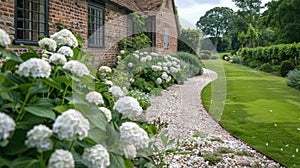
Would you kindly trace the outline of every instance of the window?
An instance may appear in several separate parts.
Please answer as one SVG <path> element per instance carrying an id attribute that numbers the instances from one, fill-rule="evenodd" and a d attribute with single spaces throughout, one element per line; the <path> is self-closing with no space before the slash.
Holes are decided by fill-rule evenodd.
<path id="1" fill-rule="evenodd" d="M 146 27 L 146 32 L 145 34 L 150 38 L 151 42 L 151 47 L 156 47 L 156 17 L 154 16 L 148 16 L 145 23 Z"/>
<path id="2" fill-rule="evenodd" d="M 40 37 L 44 37 L 48 35 L 48 0 L 15 0 L 15 43 L 33 44 L 37 44 L 38 41 Z"/>
<path id="3" fill-rule="evenodd" d="M 104 5 L 91 1 L 89 1 L 88 6 L 88 47 L 105 47 L 104 42 L 104 26 L 105 16 Z"/>

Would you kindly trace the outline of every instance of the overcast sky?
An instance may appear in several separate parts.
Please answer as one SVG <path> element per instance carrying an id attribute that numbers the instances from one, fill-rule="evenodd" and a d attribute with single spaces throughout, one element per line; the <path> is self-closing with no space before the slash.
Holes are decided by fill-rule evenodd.
<path id="1" fill-rule="evenodd" d="M 205 12 L 215 7 L 228 7 L 234 10 L 235 11 L 237 11 L 237 9 L 232 1 L 233 0 L 175 0 L 175 3 L 178 8 L 178 12 L 180 20 L 180 24 L 185 28 L 195 28 L 195 25 L 199 18 L 205 14 Z M 263 5 L 267 2 L 272 1 L 270 0 L 262 0 Z"/>

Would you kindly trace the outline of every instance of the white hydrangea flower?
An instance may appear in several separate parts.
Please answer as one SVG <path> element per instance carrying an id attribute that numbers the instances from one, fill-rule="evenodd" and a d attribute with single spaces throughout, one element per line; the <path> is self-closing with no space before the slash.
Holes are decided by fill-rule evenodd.
<path id="1" fill-rule="evenodd" d="M 55 151 L 50 157 L 48 165 L 48 168 L 73 168 L 75 167 L 75 163 L 73 158 L 72 153 L 66 150 L 60 149 L 56 149 Z"/>
<path id="2" fill-rule="evenodd" d="M 159 66 L 162 66 L 162 63 L 161 62 L 157 62 L 158 67 Z"/>
<path id="3" fill-rule="evenodd" d="M 100 72 L 109 73 L 113 72 L 112 71 L 112 69 L 110 67 L 106 66 L 101 66 L 99 69 Z"/>
<path id="4" fill-rule="evenodd" d="M 113 84 L 113 82 L 109 80 L 105 80 L 104 84 L 112 86 Z"/>
<path id="5" fill-rule="evenodd" d="M 51 51 L 56 51 L 57 45 L 55 41 L 53 39 L 49 38 L 44 38 L 38 42 L 40 48 L 45 49 L 49 49 Z"/>
<path id="6" fill-rule="evenodd" d="M 118 111 L 120 113 L 125 117 L 131 119 L 137 119 L 137 117 L 141 115 L 142 111 L 143 111 L 142 108 L 139 103 L 135 98 L 127 96 L 126 96 L 122 98 L 118 99 L 114 105 L 113 109 Z"/>
<path id="7" fill-rule="evenodd" d="M 44 77 L 48 78 L 50 76 L 51 72 L 51 68 L 50 64 L 46 61 L 41 59 L 35 58 L 30 58 L 30 59 L 20 64 L 18 71 L 21 76 L 25 76 L 26 77 L 31 76 L 35 78 L 40 77 Z"/>
<path id="8" fill-rule="evenodd" d="M 125 51 L 124 50 L 120 50 L 120 54 L 123 54 L 121 55 L 125 54 Z"/>
<path id="9" fill-rule="evenodd" d="M 142 57 L 140 60 L 140 62 L 147 62 L 147 58 L 146 57 Z"/>
<path id="10" fill-rule="evenodd" d="M 156 81 L 157 84 L 161 84 L 162 83 L 162 79 L 161 78 L 157 78 Z"/>
<path id="11" fill-rule="evenodd" d="M 130 68 L 133 66 L 133 63 L 129 62 L 127 66 Z"/>
<path id="12" fill-rule="evenodd" d="M 63 46 L 56 52 L 66 56 L 73 57 L 73 53 L 74 54 L 72 49 L 68 46 Z"/>
<path id="13" fill-rule="evenodd" d="M 0 46 L 6 47 L 11 44 L 11 41 L 8 34 L 2 29 L 0 27 Z"/>
<path id="14" fill-rule="evenodd" d="M 139 127 L 136 123 L 130 122 L 124 122 L 120 127 L 120 142 L 121 142 L 126 145 L 134 145 L 134 146 L 137 150 L 145 148 L 147 148 L 149 144 L 149 138 L 146 132 L 146 131 Z"/>
<path id="15" fill-rule="evenodd" d="M 25 142 L 25 143 L 28 147 L 32 148 L 36 147 L 38 152 L 42 153 L 43 152 L 52 149 L 53 145 L 53 143 L 50 138 L 52 135 L 52 130 L 51 130 L 46 126 L 41 124 L 35 126 L 29 131 L 27 133 L 27 139 Z"/>
<path id="16" fill-rule="evenodd" d="M 165 72 L 163 72 L 162 77 L 161 75 L 162 79 L 163 79 L 167 80 L 168 76 L 169 75 Z"/>
<path id="17" fill-rule="evenodd" d="M 150 53 L 146 52 L 143 52 L 144 55 L 148 55 Z"/>
<path id="18" fill-rule="evenodd" d="M 76 47 L 78 46 L 78 42 L 76 38 L 71 31 L 70 31 L 66 29 L 62 29 L 61 31 L 57 32 L 50 36 L 52 39 L 56 41 L 57 45 L 63 46 Z"/>
<path id="19" fill-rule="evenodd" d="M 163 62 L 162 65 L 163 67 L 167 67 L 168 66 L 167 62 Z"/>
<path id="20" fill-rule="evenodd" d="M 84 152 L 82 156 L 84 163 L 88 168 L 105 168 L 110 165 L 110 161 L 109 154 L 106 148 L 99 144 L 98 144 L 94 146 L 93 147 L 84 149 Z"/>
<path id="21" fill-rule="evenodd" d="M 149 60 L 149 63 L 152 59 L 151 55 L 147 55 L 146 58 L 148 62 Z"/>
<path id="22" fill-rule="evenodd" d="M 63 67 L 65 69 L 70 70 L 70 71 L 78 76 L 89 75 L 90 73 L 88 69 L 85 64 L 82 63 L 78 61 L 74 60 L 71 60 L 67 62 Z"/>
<path id="23" fill-rule="evenodd" d="M 112 94 L 115 98 L 119 98 L 124 96 L 124 93 L 122 89 L 118 86 L 113 86 L 109 88 L 108 92 L 112 93 Z"/>
<path id="24" fill-rule="evenodd" d="M 0 142 L 1 140 L 5 140 L 9 137 L 10 133 L 14 131 L 16 125 L 14 121 L 11 117 L 4 113 L 0 112 Z"/>
<path id="25" fill-rule="evenodd" d="M 99 93 L 95 91 L 93 91 L 89 92 L 86 96 L 86 100 L 90 103 L 94 103 L 95 105 L 104 104 L 104 101 L 102 96 L 101 93 Z"/>
<path id="26" fill-rule="evenodd" d="M 59 53 L 55 53 L 51 55 L 49 59 L 50 64 L 51 63 L 58 64 L 63 64 L 64 65 L 67 61 L 66 57 L 63 55 Z"/>
<path id="27" fill-rule="evenodd" d="M 172 61 L 172 65 L 175 66 L 177 65 L 177 62 L 176 61 Z"/>
<path id="28" fill-rule="evenodd" d="M 139 55 L 134 53 L 133 55 L 135 58 L 139 59 Z"/>
<path id="29" fill-rule="evenodd" d="M 153 65 L 152 66 L 152 70 L 155 71 L 161 71 L 162 69 L 162 67 L 161 66 Z"/>
<path id="30" fill-rule="evenodd" d="M 80 112 L 74 109 L 69 109 L 61 114 L 61 115 L 57 117 L 53 125 L 53 132 L 57 134 L 58 138 L 61 140 L 75 140 L 78 135 L 79 139 L 80 140 L 81 140 L 88 136 L 88 132 L 90 128 L 89 125 L 89 121 L 85 118 L 84 118 Z"/>
<path id="31" fill-rule="evenodd" d="M 154 56 L 159 56 L 159 54 L 157 53 L 152 52 L 151 55 Z"/>
<path id="32" fill-rule="evenodd" d="M 169 68 L 167 67 L 163 67 L 163 71 L 168 72 L 169 72 Z"/>
<path id="33" fill-rule="evenodd" d="M 177 73 L 178 71 L 178 69 L 174 67 L 171 67 L 170 70 L 172 73 Z"/>
<path id="34" fill-rule="evenodd" d="M 110 122 L 112 118 L 111 111 L 108 109 L 104 107 L 99 107 L 99 111 L 100 109 L 104 114 L 108 122 Z"/>
<path id="35" fill-rule="evenodd" d="M 168 61 L 167 64 L 167 66 L 170 66 L 168 67 L 172 66 L 172 62 Z"/>
<path id="36" fill-rule="evenodd" d="M 168 83 L 171 81 L 172 77 L 170 76 L 168 76 L 168 78 L 166 80 L 167 84 Z"/>
<path id="37" fill-rule="evenodd" d="M 123 151 L 123 152 L 125 156 L 125 158 L 130 159 L 134 159 L 136 157 L 137 153 L 135 146 L 130 144 L 126 145 L 121 143 L 119 147 L 120 150 Z"/>

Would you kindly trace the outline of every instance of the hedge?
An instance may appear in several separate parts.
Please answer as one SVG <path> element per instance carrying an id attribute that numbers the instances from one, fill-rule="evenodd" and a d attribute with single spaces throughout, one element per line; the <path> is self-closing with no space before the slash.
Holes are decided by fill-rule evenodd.
<path id="1" fill-rule="evenodd" d="M 269 63 L 272 65 L 280 65 L 283 61 L 287 60 L 291 61 L 294 65 L 294 66 L 298 66 L 300 63 L 300 43 L 295 43 L 291 44 L 282 44 L 264 47 L 250 48 L 242 48 L 236 53 L 243 58 L 243 63 L 244 65 L 248 65 L 251 61 L 257 61 L 261 63 L 262 64 Z"/>

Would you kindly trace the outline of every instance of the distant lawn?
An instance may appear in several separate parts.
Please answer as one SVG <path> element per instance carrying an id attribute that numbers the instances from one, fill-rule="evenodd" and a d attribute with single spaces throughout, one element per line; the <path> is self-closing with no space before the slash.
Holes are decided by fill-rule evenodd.
<path id="1" fill-rule="evenodd" d="M 225 105 L 223 113 L 220 118 L 216 118 L 227 130 L 240 139 L 259 151 L 289 167 L 300 167 L 300 92 L 287 86 L 284 78 L 276 77 L 269 74 L 253 70 L 244 66 L 223 61 L 223 63 L 226 79 L 224 86 L 228 87 L 226 88 L 226 100 L 218 103 Z M 212 90 L 214 83 L 218 83 L 221 78 L 209 85 L 203 90 L 202 95 L 203 103 L 207 109 L 212 109 L 213 104 L 211 102 L 219 101 L 217 96 L 213 96 Z M 205 66 L 213 70 L 216 68 L 217 73 L 223 73 L 213 60 L 205 61 Z M 215 117 L 213 109 L 209 111 Z"/>

